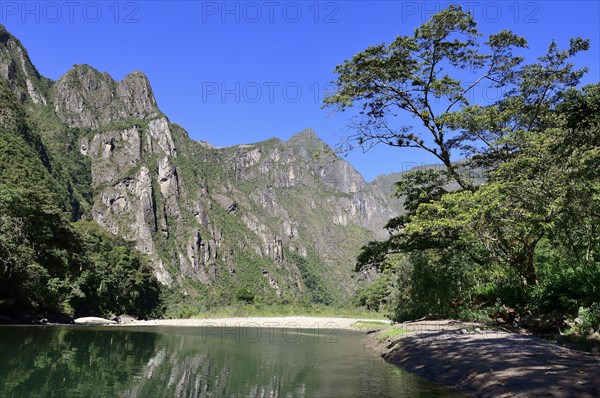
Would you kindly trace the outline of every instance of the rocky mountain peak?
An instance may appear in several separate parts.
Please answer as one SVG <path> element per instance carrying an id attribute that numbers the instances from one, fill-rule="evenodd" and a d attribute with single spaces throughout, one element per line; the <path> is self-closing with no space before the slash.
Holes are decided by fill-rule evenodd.
<path id="1" fill-rule="evenodd" d="M 326 146 L 325 142 L 321 140 L 312 128 L 307 128 L 298 133 L 294 135 L 288 139 L 287 143 L 291 145 L 296 145 L 301 146 L 307 148 L 319 148 Z"/>
<path id="2" fill-rule="evenodd" d="M 125 76 L 125 78 L 117 85 L 116 92 L 119 98 L 127 105 L 130 117 L 141 119 L 148 119 L 159 112 L 155 98 L 149 81 L 145 74 L 137 70 Z"/>
<path id="3" fill-rule="evenodd" d="M 88 128 L 96 128 L 108 125 L 126 119 L 151 120 L 160 115 L 149 81 L 143 73 L 136 71 L 126 76 L 122 81 L 117 83 L 108 73 L 99 71 L 87 65 L 76 65 L 59 79 L 54 88 L 54 108 L 60 119 L 69 126 Z"/>

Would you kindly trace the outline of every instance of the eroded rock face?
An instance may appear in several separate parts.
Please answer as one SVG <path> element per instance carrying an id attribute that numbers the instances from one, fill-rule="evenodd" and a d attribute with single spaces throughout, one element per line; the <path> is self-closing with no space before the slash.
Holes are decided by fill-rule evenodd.
<path id="1" fill-rule="evenodd" d="M 183 275 L 197 279 L 206 284 L 214 282 L 217 273 L 216 263 L 218 256 L 218 247 L 220 243 L 213 239 L 203 240 L 199 231 L 196 231 L 191 237 L 187 246 L 187 258 L 180 258 L 180 264 Z"/>
<path id="2" fill-rule="evenodd" d="M 81 153 L 92 158 L 92 181 L 95 187 L 103 184 L 110 183 L 125 171 L 139 165 L 142 154 L 141 149 L 141 132 L 139 126 L 133 126 L 122 130 L 116 130 L 95 134 L 91 140 L 85 137 L 80 139 L 79 144 Z"/>
<path id="3" fill-rule="evenodd" d="M 161 194 L 163 196 L 165 204 L 164 208 L 166 214 L 176 220 L 180 218 L 180 213 L 178 201 L 179 193 L 179 185 L 177 171 L 169 156 L 164 156 L 158 163 L 158 173 L 157 178 Z"/>
<path id="4" fill-rule="evenodd" d="M 153 254 L 155 249 L 152 237 L 152 233 L 157 230 L 157 217 L 155 207 L 154 196 L 149 169 L 144 165 L 134 177 L 128 177 L 117 183 L 103 190 L 99 199 L 94 203 L 93 212 L 93 219 L 106 229 L 114 234 L 119 235 L 128 240 L 135 241 L 138 249 L 145 254 Z"/>
<path id="5" fill-rule="evenodd" d="M 158 153 L 162 152 L 171 156 L 176 156 L 176 151 L 172 136 L 170 125 L 165 117 L 161 117 L 150 121 L 148 125 L 149 137 L 147 149 L 150 152 Z"/>

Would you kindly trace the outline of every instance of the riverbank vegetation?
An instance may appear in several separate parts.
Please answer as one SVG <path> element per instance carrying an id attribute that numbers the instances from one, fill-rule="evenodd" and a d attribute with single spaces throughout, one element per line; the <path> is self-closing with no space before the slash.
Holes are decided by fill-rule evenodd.
<path id="1" fill-rule="evenodd" d="M 564 50 L 551 41 L 546 52 L 531 64 L 524 61 L 527 40 L 506 29 L 483 39 L 471 15 L 452 5 L 415 30 L 412 36 L 398 36 L 392 43 L 370 47 L 336 68 L 336 90 L 325 101 L 325 106 L 344 111 L 359 107 L 353 126 L 355 132 L 341 150 L 368 149 L 379 143 L 400 148 L 417 148 L 440 161 L 440 167 L 423 168 L 403 174 L 397 185 L 397 195 L 404 198 L 405 213 L 387 222 L 390 237 L 384 242 L 372 242 L 363 248 L 355 269 L 360 273 L 376 267 L 383 279 L 357 295 L 360 305 L 385 308 L 396 322 L 428 316 L 499 320 L 518 325 L 538 327 L 540 332 L 572 330 L 589 335 L 600 328 L 600 84 L 580 85 L 587 69 L 574 67 L 573 58 L 589 48 L 589 41 L 574 37 Z M 492 88 L 501 94 L 497 100 L 485 101 L 481 91 Z"/>

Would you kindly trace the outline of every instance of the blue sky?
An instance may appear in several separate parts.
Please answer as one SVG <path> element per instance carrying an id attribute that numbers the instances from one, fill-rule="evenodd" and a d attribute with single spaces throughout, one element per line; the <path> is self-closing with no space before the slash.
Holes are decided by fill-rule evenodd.
<path id="1" fill-rule="evenodd" d="M 186 128 L 192 138 L 220 146 L 256 142 L 272 137 L 286 139 L 309 126 L 323 139 L 332 146 L 350 133 L 347 128 L 349 115 L 332 113 L 321 108 L 321 100 L 329 82 L 334 79 L 333 68 L 367 46 L 392 41 L 398 35 L 407 34 L 450 2 L 396 1 L 230 1 L 121 1 L 40 1 L 36 2 L 0 1 L 0 21 L 26 45 L 33 62 L 43 75 L 56 80 L 75 64 L 89 64 L 119 80 L 134 70 L 141 70 L 149 77 L 160 108 L 175 122 Z M 455 2 L 472 11 L 482 32 L 486 34 L 509 28 L 528 39 L 530 48 L 525 54 L 531 59 L 543 54 L 552 38 L 564 47 L 572 35 L 591 39 L 591 50 L 577 58 L 576 65 L 591 68 L 584 82 L 600 82 L 600 1 L 465 1 Z M 434 160 L 417 150 L 380 147 L 363 154 L 360 150 L 345 157 L 369 180 L 381 174 L 404 170 L 418 164 L 429 163 Z"/>

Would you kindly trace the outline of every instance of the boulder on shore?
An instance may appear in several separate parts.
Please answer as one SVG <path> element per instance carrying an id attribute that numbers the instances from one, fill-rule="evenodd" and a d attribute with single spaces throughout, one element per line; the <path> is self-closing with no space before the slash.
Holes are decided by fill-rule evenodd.
<path id="1" fill-rule="evenodd" d="M 111 319 L 114 321 L 118 323 L 119 324 L 128 324 L 137 321 L 137 319 L 129 315 L 124 314 Z"/>
<path id="2" fill-rule="evenodd" d="M 117 324 L 117 322 L 111 320 L 98 317 L 82 317 L 74 320 L 75 325 L 104 325 Z"/>

